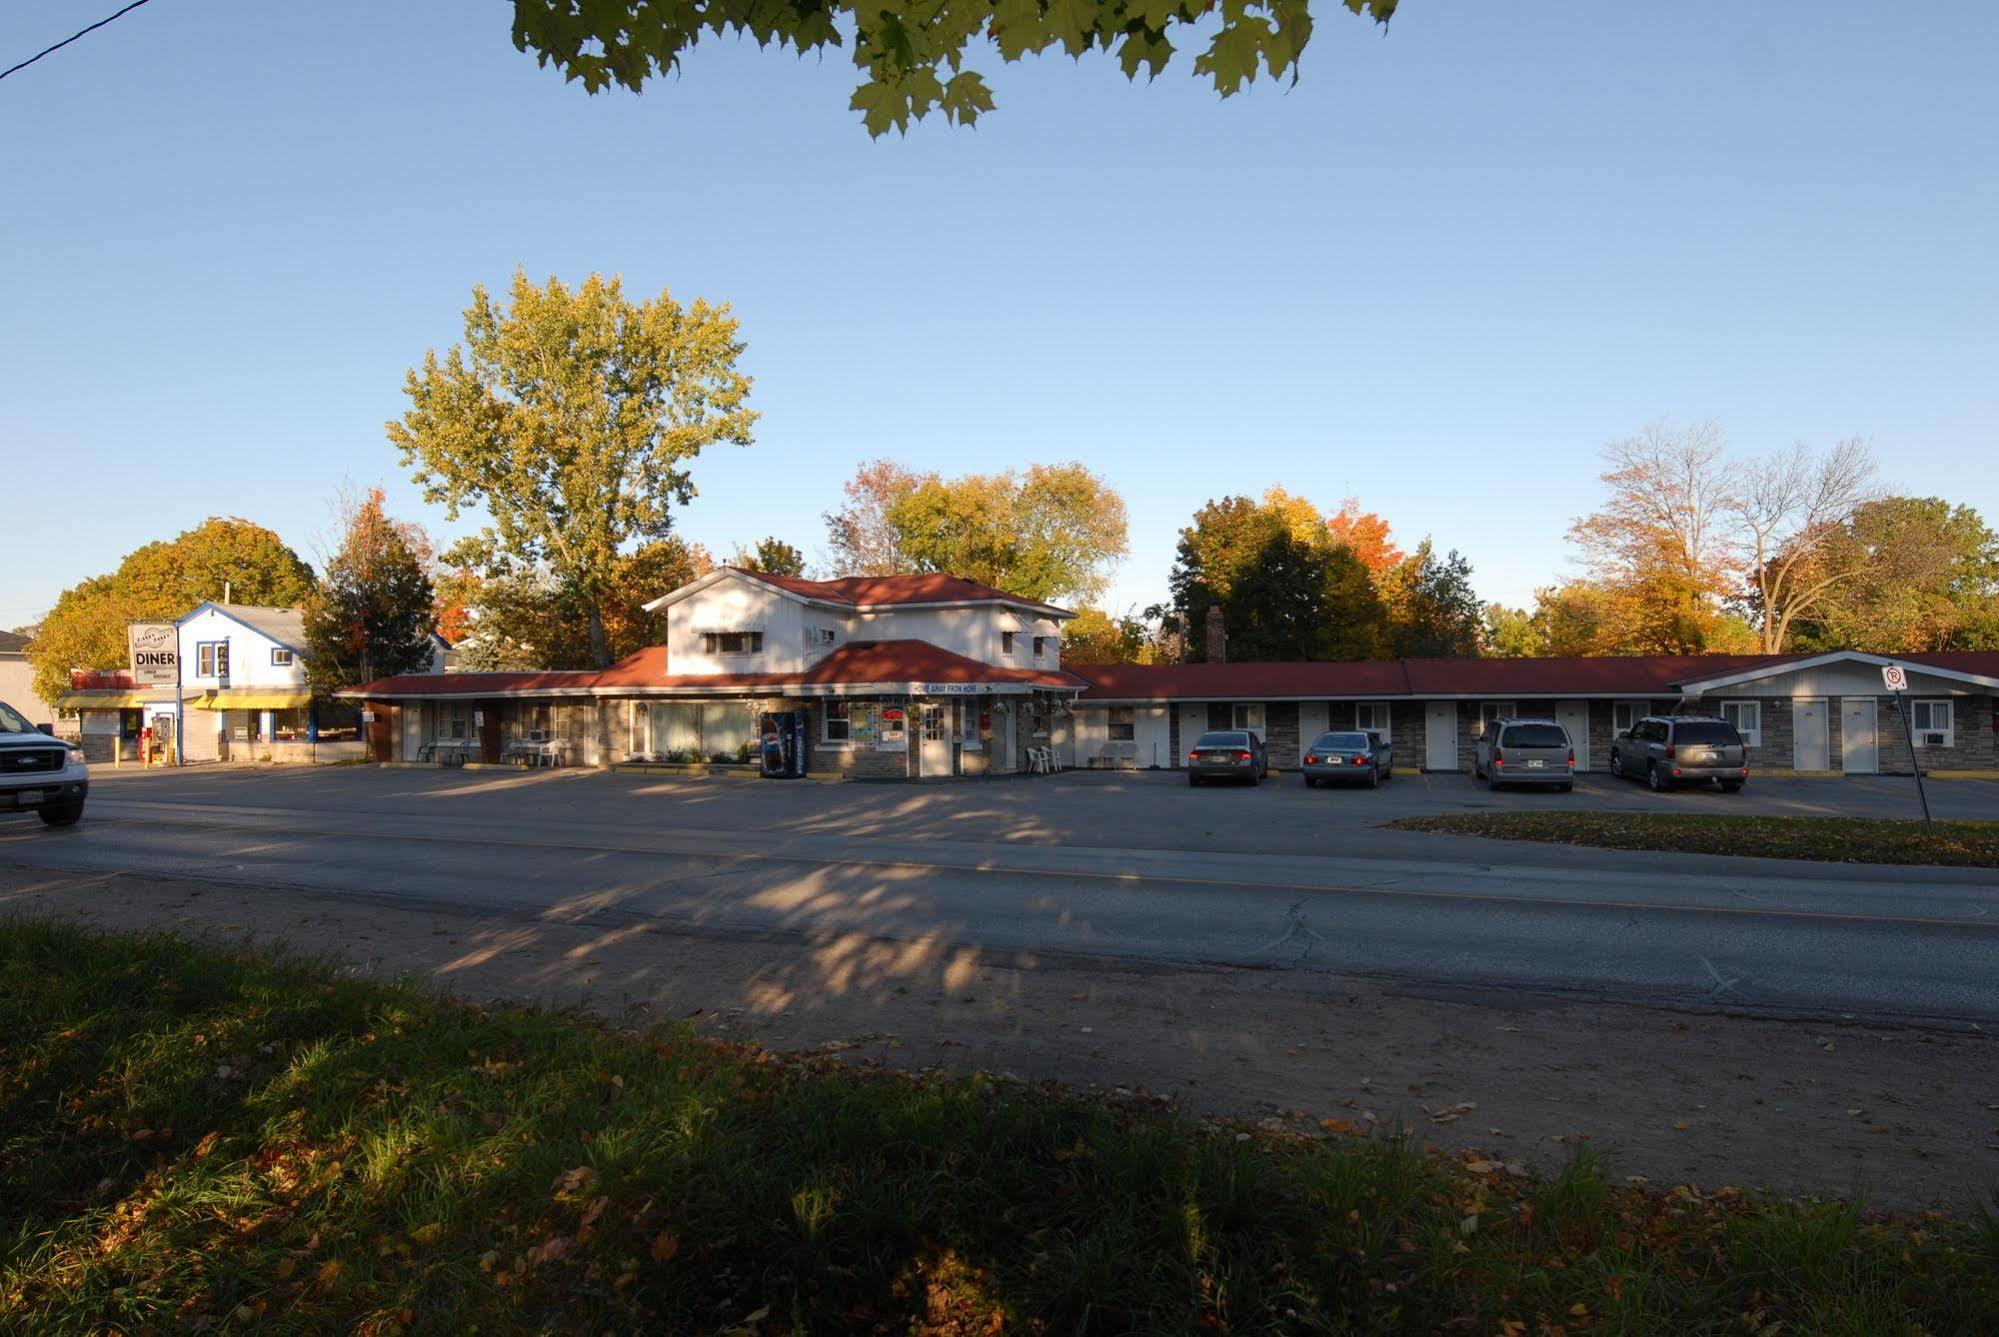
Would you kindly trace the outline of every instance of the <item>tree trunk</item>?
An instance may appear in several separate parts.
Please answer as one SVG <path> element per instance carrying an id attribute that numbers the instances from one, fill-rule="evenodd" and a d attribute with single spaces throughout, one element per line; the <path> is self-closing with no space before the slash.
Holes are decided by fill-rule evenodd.
<path id="1" fill-rule="evenodd" d="M 610 661 L 606 632 L 599 603 L 594 599 L 589 602 L 588 628 L 592 666 L 599 669 L 608 668 Z"/>

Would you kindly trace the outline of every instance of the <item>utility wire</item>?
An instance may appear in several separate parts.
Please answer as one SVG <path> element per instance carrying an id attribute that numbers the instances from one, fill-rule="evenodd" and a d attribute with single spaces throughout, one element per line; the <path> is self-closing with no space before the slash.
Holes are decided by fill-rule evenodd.
<path id="1" fill-rule="evenodd" d="M 122 8 L 105 18 L 84 28 L 76 33 L 29 58 L 4 70 L 0 70 L 1 80 L 33 64 L 95 30 L 103 27 L 149 1 L 147 0 L 132 0 Z"/>

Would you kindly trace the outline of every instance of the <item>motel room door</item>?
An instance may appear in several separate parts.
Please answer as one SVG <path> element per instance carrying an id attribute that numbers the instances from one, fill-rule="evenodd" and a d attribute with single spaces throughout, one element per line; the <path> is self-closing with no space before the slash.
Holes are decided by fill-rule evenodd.
<path id="1" fill-rule="evenodd" d="M 1801 771 L 1822 771 L 1829 768 L 1828 701 L 1822 697 L 1799 697 L 1792 702 L 1794 733 L 1794 767 Z"/>
<path id="2" fill-rule="evenodd" d="M 952 775 L 952 740 L 947 707 L 942 703 L 925 703 L 920 708 L 920 747 L 919 774 L 925 777 Z"/>
<path id="3" fill-rule="evenodd" d="M 1878 758 L 1876 702 L 1873 697 L 1849 696 L 1842 700 L 1842 771 L 1848 774 L 1872 774 L 1878 770 Z"/>
<path id="4" fill-rule="evenodd" d="M 1576 771 L 1586 771 L 1591 769 L 1589 747 L 1589 711 L 1587 701 L 1562 701 L 1557 704 L 1556 717 L 1568 733 L 1574 749 Z"/>
<path id="5" fill-rule="evenodd" d="M 1425 751 L 1424 770 L 1453 771 L 1459 769 L 1457 704 L 1453 701 L 1432 701 L 1425 704 Z"/>
<path id="6" fill-rule="evenodd" d="M 1204 703 L 1183 704 L 1178 707 L 1179 725 L 1177 750 L 1170 760 L 1172 767 L 1184 767 L 1186 755 L 1200 735 L 1208 730 L 1208 705 Z"/>

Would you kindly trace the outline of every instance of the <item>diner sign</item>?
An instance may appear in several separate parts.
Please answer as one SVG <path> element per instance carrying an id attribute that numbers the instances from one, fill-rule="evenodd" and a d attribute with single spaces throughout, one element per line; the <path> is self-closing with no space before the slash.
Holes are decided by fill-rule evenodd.
<path id="1" fill-rule="evenodd" d="M 168 622 L 135 622 L 128 625 L 128 646 L 132 681 L 139 686 L 173 686 L 179 682 L 178 635 L 175 624 Z"/>

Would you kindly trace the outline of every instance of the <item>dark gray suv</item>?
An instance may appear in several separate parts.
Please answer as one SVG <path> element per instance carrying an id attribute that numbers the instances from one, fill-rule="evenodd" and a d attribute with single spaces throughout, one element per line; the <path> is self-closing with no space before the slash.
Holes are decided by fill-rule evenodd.
<path id="1" fill-rule="evenodd" d="M 1739 792 L 1749 775 L 1747 746 L 1736 728 L 1726 720 L 1709 717 L 1650 716 L 1642 719 L 1612 739 L 1609 764 L 1612 775 L 1643 780 L 1653 789 L 1661 791 L 1692 783 L 1715 783 L 1725 792 Z"/>

